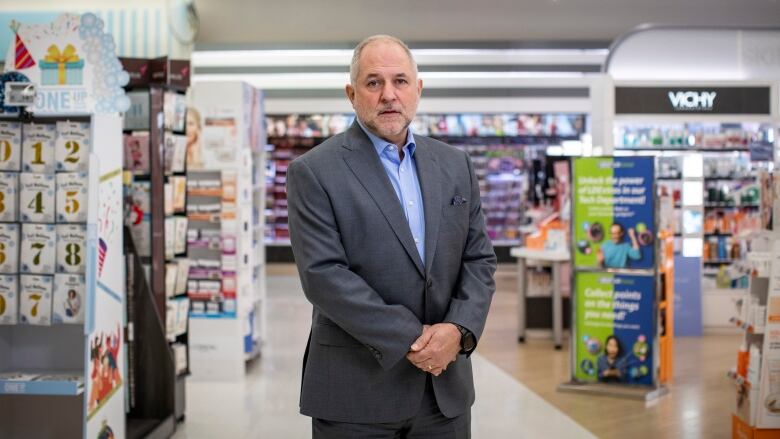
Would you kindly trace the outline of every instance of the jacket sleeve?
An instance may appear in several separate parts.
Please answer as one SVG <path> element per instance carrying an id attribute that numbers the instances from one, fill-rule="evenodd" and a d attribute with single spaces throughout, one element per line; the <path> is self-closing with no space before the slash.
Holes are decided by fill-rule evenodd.
<path id="1" fill-rule="evenodd" d="M 329 319 L 367 347 L 385 370 L 392 368 L 400 360 L 404 358 L 411 345 L 422 332 L 422 323 L 408 308 L 397 304 L 387 304 L 378 293 L 359 276 L 349 269 L 348 258 L 343 247 L 330 196 L 324 188 L 311 168 L 304 160 L 299 159 L 291 162 L 287 172 L 288 216 L 292 248 L 305 295 L 312 304 Z"/>
<path id="2" fill-rule="evenodd" d="M 478 342 L 483 331 L 495 287 L 494 275 L 497 261 L 491 242 L 487 234 L 481 206 L 481 201 L 478 181 L 470 158 L 464 153 L 470 177 L 470 199 L 469 228 L 466 242 L 463 252 L 460 272 L 446 316 L 443 321 L 455 323 L 462 326 L 472 332 Z"/>

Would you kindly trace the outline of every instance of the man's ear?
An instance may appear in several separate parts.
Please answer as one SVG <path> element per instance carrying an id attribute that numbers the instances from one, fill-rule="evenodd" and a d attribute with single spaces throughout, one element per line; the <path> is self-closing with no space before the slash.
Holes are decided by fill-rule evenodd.
<path id="1" fill-rule="evenodd" d="M 347 84 L 345 87 L 345 92 L 347 97 L 353 106 L 354 107 L 355 90 L 353 86 L 351 84 Z"/>
<path id="2" fill-rule="evenodd" d="M 422 79 L 418 79 L 417 81 L 418 93 L 418 97 L 420 97 L 422 93 L 423 87 L 423 83 Z"/>

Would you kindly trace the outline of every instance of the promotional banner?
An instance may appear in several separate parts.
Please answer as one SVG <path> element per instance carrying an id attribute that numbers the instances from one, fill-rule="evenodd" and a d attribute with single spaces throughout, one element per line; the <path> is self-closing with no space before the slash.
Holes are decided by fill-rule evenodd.
<path id="1" fill-rule="evenodd" d="M 654 176 L 654 157 L 589 157 L 574 159 L 573 166 L 574 171 L 573 190 L 574 205 L 572 222 L 573 226 L 574 260 L 575 268 L 610 269 L 653 269 L 655 264 L 654 245 L 654 194 L 653 190 Z"/>
<path id="2" fill-rule="evenodd" d="M 591 272 L 580 272 L 575 274 L 576 302 L 576 332 L 574 377 L 576 381 L 649 385 L 653 385 L 653 360 L 654 330 L 653 326 L 654 304 L 654 277 L 649 276 Z"/>
<path id="3" fill-rule="evenodd" d="M 5 59 L 6 74 L 0 75 L 0 102 L 5 82 L 31 82 L 38 85 L 35 104 L 29 110 L 37 114 L 56 113 L 114 113 L 126 111 L 130 106 L 130 100 L 125 95 L 123 87 L 129 82 L 129 77 L 116 56 L 116 45 L 112 35 L 106 32 L 105 23 L 91 12 L 83 15 L 61 14 L 54 22 L 45 24 L 27 24 L 16 21 L 10 23 L 14 36 Z M 4 107 L 5 112 L 18 112 L 18 107 Z"/>

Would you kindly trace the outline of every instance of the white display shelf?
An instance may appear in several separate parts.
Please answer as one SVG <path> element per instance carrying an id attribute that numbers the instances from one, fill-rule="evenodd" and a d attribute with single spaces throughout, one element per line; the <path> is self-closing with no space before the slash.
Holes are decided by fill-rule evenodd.
<path id="1" fill-rule="evenodd" d="M 54 372 L 50 371 L 43 372 L 37 371 L 13 371 L 0 373 L 0 395 L 38 395 L 61 396 L 77 396 L 83 394 L 84 390 L 84 384 L 83 380 L 84 370 L 80 371 L 58 371 Z M 25 379 L 10 379 L 4 378 L 11 373 L 18 373 L 30 376 Z M 78 377 L 81 380 L 54 379 L 66 376 Z M 43 379 L 50 376 L 53 379 Z"/>

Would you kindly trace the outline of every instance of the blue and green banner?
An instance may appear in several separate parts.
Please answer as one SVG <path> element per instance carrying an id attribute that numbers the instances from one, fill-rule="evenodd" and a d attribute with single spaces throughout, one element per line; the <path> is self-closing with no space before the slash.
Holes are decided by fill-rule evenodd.
<path id="1" fill-rule="evenodd" d="M 654 245 L 654 157 L 589 157 L 574 159 L 573 210 L 573 228 L 574 264 L 576 268 L 615 269 L 653 269 L 655 264 Z"/>
<path id="2" fill-rule="evenodd" d="M 654 323 L 654 275 L 630 275 L 600 272 L 577 272 L 575 276 L 576 338 L 572 344 L 575 351 L 574 377 L 576 381 L 649 385 L 654 385 Z"/>

